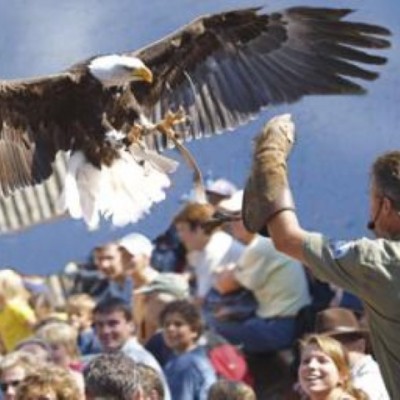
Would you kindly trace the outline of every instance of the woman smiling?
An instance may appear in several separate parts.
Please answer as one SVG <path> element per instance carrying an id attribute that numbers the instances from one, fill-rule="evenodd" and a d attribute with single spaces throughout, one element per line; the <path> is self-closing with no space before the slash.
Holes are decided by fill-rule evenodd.
<path id="1" fill-rule="evenodd" d="M 338 341 L 330 337 L 321 335 L 311 335 L 304 340 L 301 344 L 301 361 L 298 373 L 300 385 L 304 393 L 308 396 L 310 400 L 368 400 L 368 397 L 360 390 L 353 387 L 351 380 L 350 371 L 347 356 L 345 350 Z"/>

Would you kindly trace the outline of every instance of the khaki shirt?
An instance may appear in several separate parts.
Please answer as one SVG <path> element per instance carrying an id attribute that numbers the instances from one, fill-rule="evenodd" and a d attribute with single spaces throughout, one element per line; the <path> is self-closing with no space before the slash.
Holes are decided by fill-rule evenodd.
<path id="1" fill-rule="evenodd" d="M 371 334 L 372 345 L 386 385 L 392 399 L 400 399 L 400 259 L 400 241 L 381 239 L 370 239 L 364 238 L 354 241 L 331 241 L 319 234 L 312 233 L 307 236 L 304 247 L 304 253 L 309 267 L 318 278 L 325 281 L 331 282 L 356 295 L 363 300 Z"/>

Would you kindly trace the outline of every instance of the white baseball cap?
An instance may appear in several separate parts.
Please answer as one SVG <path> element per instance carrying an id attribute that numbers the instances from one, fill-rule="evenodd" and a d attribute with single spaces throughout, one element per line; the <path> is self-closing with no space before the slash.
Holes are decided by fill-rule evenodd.
<path id="1" fill-rule="evenodd" d="M 240 191 L 235 192 L 232 196 L 219 202 L 218 207 L 221 211 L 224 211 L 232 213 L 237 213 L 241 212 L 242 208 L 243 196 L 243 190 L 238 190 Z"/>
<path id="2" fill-rule="evenodd" d="M 153 249 L 153 245 L 151 241 L 145 236 L 139 233 L 133 233 L 129 234 L 118 241 L 119 246 L 124 248 L 132 255 L 137 255 L 141 254 L 150 257 L 152 253 Z"/>

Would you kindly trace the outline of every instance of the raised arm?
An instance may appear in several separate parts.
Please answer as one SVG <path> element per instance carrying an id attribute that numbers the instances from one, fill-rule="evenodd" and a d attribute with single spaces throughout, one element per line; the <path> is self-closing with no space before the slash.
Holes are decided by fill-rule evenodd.
<path id="1" fill-rule="evenodd" d="M 305 259 L 303 252 L 303 247 L 307 232 L 301 228 L 296 215 L 294 204 L 287 177 L 287 158 L 292 148 L 295 137 L 295 128 L 289 114 L 284 114 L 270 120 L 256 139 L 252 169 L 245 188 L 243 203 L 243 222 L 248 230 L 270 236 L 274 243 L 276 249 L 305 264 Z"/>

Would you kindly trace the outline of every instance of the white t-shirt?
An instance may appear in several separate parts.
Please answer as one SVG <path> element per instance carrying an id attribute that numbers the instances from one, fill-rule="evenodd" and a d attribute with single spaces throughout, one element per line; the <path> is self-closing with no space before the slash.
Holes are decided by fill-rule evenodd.
<path id="1" fill-rule="evenodd" d="M 301 308 L 311 302 L 305 272 L 301 264 L 293 259 L 276 250 L 271 240 L 256 234 L 254 239 L 246 247 L 234 270 L 235 277 L 242 286 L 252 291 L 258 302 L 257 316 L 263 318 L 295 316 Z"/>
<path id="2" fill-rule="evenodd" d="M 230 235 L 223 231 L 218 231 L 212 234 L 209 241 L 203 250 L 199 251 L 192 251 L 188 253 L 187 258 L 189 265 L 194 269 L 197 285 L 197 296 L 204 297 L 212 287 L 214 282 L 214 273 L 223 266 L 227 266 L 238 261 L 245 247 Z"/>

